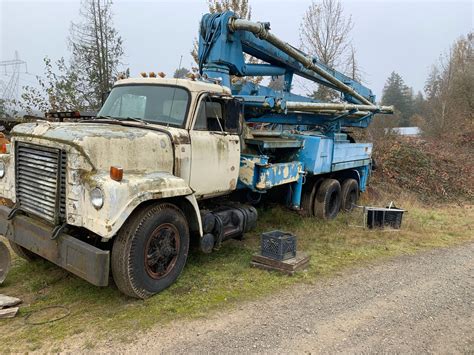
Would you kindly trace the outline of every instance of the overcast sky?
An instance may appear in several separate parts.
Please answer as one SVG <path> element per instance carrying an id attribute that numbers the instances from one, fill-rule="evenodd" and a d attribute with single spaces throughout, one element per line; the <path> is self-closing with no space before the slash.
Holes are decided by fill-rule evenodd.
<path id="1" fill-rule="evenodd" d="M 472 1 L 364 1 L 348 0 L 343 2 L 345 13 L 352 16 L 355 25 L 351 35 L 357 52 L 357 57 L 362 67 L 367 85 L 380 97 L 384 83 L 392 71 L 398 72 L 415 91 L 422 90 L 430 67 L 458 36 L 464 35 L 473 29 L 474 10 Z M 136 76 L 142 71 L 163 71 L 171 76 L 178 63 L 183 54 L 183 66 L 191 66 L 192 60 L 189 54 L 194 38 L 197 34 L 200 17 L 207 11 L 206 0 L 170 1 L 116 1 L 113 6 L 115 26 L 124 40 L 125 55 L 123 62 L 130 68 L 132 76 Z M 71 21 L 77 19 L 80 1 L 0 0 L 0 60 L 13 59 L 16 49 L 22 59 L 27 62 L 29 74 L 21 74 L 20 85 L 28 85 L 35 81 L 34 74 L 43 74 L 43 57 L 47 55 L 53 59 L 68 55 L 67 38 Z M 299 45 L 298 30 L 302 17 L 311 0 L 250 0 L 253 21 L 270 21 L 274 34 L 294 45 Z M 6 78 L 0 66 L 0 80 Z"/>

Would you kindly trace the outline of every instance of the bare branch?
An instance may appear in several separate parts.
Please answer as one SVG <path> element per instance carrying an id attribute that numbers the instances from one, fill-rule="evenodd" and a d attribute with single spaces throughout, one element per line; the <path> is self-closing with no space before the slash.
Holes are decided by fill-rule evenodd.
<path id="1" fill-rule="evenodd" d="M 318 2 L 313 1 L 305 13 L 300 28 L 300 41 L 302 50 L 311 55 L 319 59 L 325 65 L 341 70 L 347 55 L 352 50 L 352 64 L 355 75 L 358 71 L 356 67 L 355 52 L 352 48 L 350 38 L 350 33 L 353 27 L 352 16 L 345 17 L 342 5 L 339 0 L 323 0 Z M 335 91 L 320 85 L 314 96 L 323 100 L 334 100 L 338 95 Z"/>

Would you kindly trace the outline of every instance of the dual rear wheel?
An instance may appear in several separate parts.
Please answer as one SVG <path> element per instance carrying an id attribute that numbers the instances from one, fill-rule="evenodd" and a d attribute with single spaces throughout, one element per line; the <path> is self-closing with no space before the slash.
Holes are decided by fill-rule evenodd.
<path id="1" fill-rule="evenodd" d="M 346 179 L 343 181 L 342 186 L 338 180 L 329 178 L 317 181 L 316 181 L 308 185 L 303 192 L 301 205 L 305 215 L 310 216 L 314 216 L 321 219 L 328 220 L 334 219 L 336 217 L 340 210 L 347 212 L 352 210 L 358 199 L 359 195 L 359 186 L 357 180 L 353 179 Z"/>

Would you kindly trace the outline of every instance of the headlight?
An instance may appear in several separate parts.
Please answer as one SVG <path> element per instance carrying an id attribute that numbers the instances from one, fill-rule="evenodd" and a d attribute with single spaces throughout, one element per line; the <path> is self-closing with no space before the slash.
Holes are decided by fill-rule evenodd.
<path id="1" fill-rule="evenodd" d="M 5 175 L 5 165 L 3 161 L 0 161 L 0 178 L 3 178 Z"/>
<path id="2" fill-rule="evenodd" d="M 90 197 L 92 205 L 97 209 L 98 209 L 102 208 L 104 201 L 104 195 L 101 189 L 97 187 L 90 191 Z"/>

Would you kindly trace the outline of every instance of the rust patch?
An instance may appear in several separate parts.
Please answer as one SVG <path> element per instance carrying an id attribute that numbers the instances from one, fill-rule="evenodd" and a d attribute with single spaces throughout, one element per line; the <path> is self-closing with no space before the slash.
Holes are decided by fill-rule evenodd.
<path id="1" fill-rule="evenodd" d="M 173 143 L 177 145 L 184 144 L 190 144 L 190 138 L 188 134 L 183 132 L 182 133 L 180 132 L 179 134 L 175 135 L 173 135 Z"/>
<path id="2" fill-rule="evenodd" d="M 152 194 L 154 200 L 155 199 L 161 199 L 163 197 L 163 193 L 161 192 L 157 192 Z"/>
<path id="3" fill-rule="evenodd" d="M 176 156 L 174 160 L 174 175 L 176 176 L 180 176 L 181 172 L 181 157 Z"/>
<path id="4" fill-rule="evenodd" d="M 230 190 L 234 190 L 236 187 L 236 179 L 232 179 L 230 182 L 229 186 Z"/>

